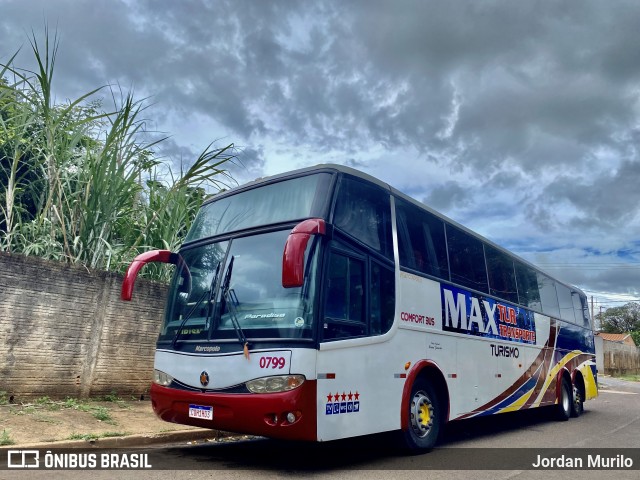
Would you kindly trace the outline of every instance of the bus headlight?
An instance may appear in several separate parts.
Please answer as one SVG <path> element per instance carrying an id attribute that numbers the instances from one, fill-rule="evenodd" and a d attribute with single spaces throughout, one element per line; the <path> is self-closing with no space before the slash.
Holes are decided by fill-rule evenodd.
<path id="1" fill-rule="evenodd" d="M 154 383 L 158 384 L 162 386 L 168 386 L 173 381 L 173 377 L 159 370 L 154 369 Z"/>
<path id="2" fill-rule="evenodd" d="M 252 393 L 272 393 L 288 391 L 292 390 L 300 386 L 305 381 L 305 377 L 302 375 L 284 375 L 278 376 L 264 377 L 246 382 L 247 389 Z"/>

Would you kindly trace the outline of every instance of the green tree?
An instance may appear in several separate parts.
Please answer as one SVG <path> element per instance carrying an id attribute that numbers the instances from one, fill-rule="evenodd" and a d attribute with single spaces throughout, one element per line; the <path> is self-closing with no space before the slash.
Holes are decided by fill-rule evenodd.
<path id="1" fill-rule="evenodd" d="M 35 218 L 41 198 L 37 194 L 43 190 L 44 176 L 39 159 L 31 142 L 36 125 L 33 116 L 23 108 L 23 103 L 12 95 L 12 87 L 0 72 L 0 186 L 0 230 L 3 234 L 0 241 L 10 238 L 16 226 L 22 221 L 29 221 Z M 8 242 L 9 250 L 12 242 Z"/>
<path id="2" fill-rule="evenodd" d="M 50 42 L 46 31 L 43 49 L 33 35 L 30 44 L 38 67 L 36 72 L 28 72 L 13 65 L 15 54 L 6 65 L 0 65 L 0 183 L 0 249 L 83 264 L 91 268 L 123 270 L 136 254 L 151 248 L 177 248 L 207 192 L 215 193 L 232 181 L 223 165 L 235 157 L 233 144 L 217 149 L 211 143 L 190 167 L 174 175 L 168 162 L 157 159 L 153 150 L 160 141 L 147 143 L 141 112 L 147 108 L 130 94 L 99 87 L 63 104 L 55 104 L 52 97 L 55 60 L 58 52 L 57 36 Z M 94 97 L 101 91 L 110 91 L 113 108 L 103 112 L 101 101 Z"/>
<path id="3" fill-rule="evenodd" d="M 640 332 L 640 303 L 634 302 L 629 302 L 623 306 L 610 308 L 597 315 L 596 318 L 600 323 L 602 331 L 608 333 L 619 333 Z"/>

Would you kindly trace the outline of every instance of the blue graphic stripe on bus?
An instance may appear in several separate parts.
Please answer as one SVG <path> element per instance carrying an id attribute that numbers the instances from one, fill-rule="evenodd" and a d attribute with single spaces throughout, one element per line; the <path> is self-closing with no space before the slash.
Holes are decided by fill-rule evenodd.
<path id="1" fill-rule="evenodd" d="M 533 390 L 537 383 L 539 375 L 537 375 L 529 379 L 528 381 L 512 394 L 494 406 L 486 410 L 480 416 L 492 414 L 497 413 L 503 409 L 513 404 L 523 396 L 529 393 Z"/>
<path id="2" fill-rule="evenodd" d="M 502 302 L 449 285 L 441 285 L 441 293 L 443 316 L 443 330 L 448 331 L 527 344 L 536 344 L 536 334 L 534 314 L 526 309 Z"/>
<path id="3" fill-rule="evenodd" d="M 589 353 L 595 354 L 595 347 L 592 332 L 589 328 L 585 328 L 581 326 L 565 323 L 561 327 L 558 336 L 556 347 L 558 349 L 565 352 L 569 351 L 580 350 Z"/>

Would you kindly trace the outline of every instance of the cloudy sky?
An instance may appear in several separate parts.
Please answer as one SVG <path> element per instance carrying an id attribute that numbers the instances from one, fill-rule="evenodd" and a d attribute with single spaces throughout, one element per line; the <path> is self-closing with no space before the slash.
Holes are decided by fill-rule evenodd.
<path id="1" fill-rule="evenodd" d="M 340 1 L 180 0 L 0 0 L 0 64 L 23 46 L 15 64 L 29 67 L 29 34 L 42 38 L 45 22 L 61 39 L 55 79 L 57 99 L 75 98 L 100 84 L 118 84 L 152 104 L 146 112 L 150 128 L 171 135 L 162 152 L 175 161 L 193 159 L 214 139 L 220 147 L 232 142 L 240 149 L 239 164 L 232 173 L 240 183 L 262 176 L 325 162 L 347 164 L 374 175 L 596 297 L 596 309 L 640 296 L 640 4 L 636 1 L 546 1 L 354 0 Z"/>

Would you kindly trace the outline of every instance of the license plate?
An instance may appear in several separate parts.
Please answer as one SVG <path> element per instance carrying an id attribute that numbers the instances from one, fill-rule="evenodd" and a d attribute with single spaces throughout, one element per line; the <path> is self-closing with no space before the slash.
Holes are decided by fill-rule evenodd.
<path id="1" fill-rule="evenodd" d="M 213 419 L 213 406 L 207 406 L 195 405 L 191 404 L 189 407 L 189 417 L 192 418 L 211 420 Z"/>

